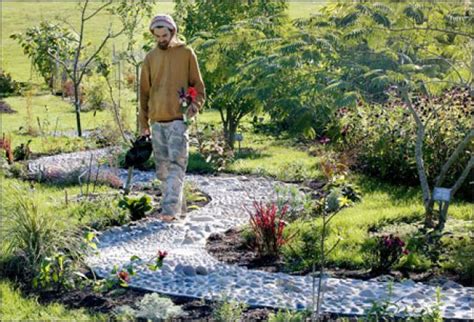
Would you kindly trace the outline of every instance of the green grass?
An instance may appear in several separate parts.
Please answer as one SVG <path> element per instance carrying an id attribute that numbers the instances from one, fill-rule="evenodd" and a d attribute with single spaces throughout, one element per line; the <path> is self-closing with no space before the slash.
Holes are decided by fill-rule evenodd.
<path id="1" fill-rule="evenodd" d="M 289 15 L 291 19 L 300 18 L 307 18 L 314 14 L 318 13 L 319 10 L 325 5 L 326 5 L 327 1 L 293 1 L 289 2 Z"/>
<path id="2" fill-rule="evenodd" d="M 396 186 L 363 176 L 359 176 L 355 179 L 361 188 L 363 197 L 362 202 L 357 203 L 353 206 L 345 209 L 335 216 L 331 223 L 332 234 L 328 239 L 328 245 L 335 243 L 338 233 L 343 239 L 330 257 L 332 265 L 351 268 L 360 268 L 364 266 L 364 259 L 360 247 L 369 235 L 368 228 L 386 221 L 395 222 L 409 221 L 423 218 L 423 208 L 420 188 L 416 187 L 410 187 Z M 465 202 L 457 201 L 450 206 L 448 217 L 463 220 L 473 220 L 472 204 Z M 309 229 L 309 225 L 296 222 L 291 227 L 291 231 Z M 316 224 L 319 225 L 320 221 L 316 219 Z"/>
<path id="3" fill-rule="evenodd" d="M 56 303 L 47 305 L 43 305 L 38 303 L 37 299 L 33 297 L 29 298 L 25 298 L 19 291 L 15 289 L 11 282 L 4 281 L 0 281 L 0 292 L 1 296 L 0 317 L 2 321 L 58 321 L 107 321 L 107 318 L 103 315 L 96 314 L 92 315 L 87 312 L 83 309 L 77 310 L 68 309 L 61 305 Z"/>
<path id="4" fill-rule="evenodd" d="M 37 75 L 31 74 L 30 61 L 23 53 L 21 46 L 15 40 L 8 38 L 12 33 L 23 32 L 29 27 L 39 25 L 40 21 L 44 20 L 54 22 L 58 16 L 63 20 L 66 20 L 78 29 L 80 15 L 76 2 L 27 2 L 9 1 L 7 2 L 2 2 L 2 59 L 0 63 L 3 69 L 12 74 L 13 78 L 18 81 L 29 81 L 31 76 L 34 82 L 41 82 Z M 120 23 L 118 19 L 110 19 L 110 15 L 104 11 L 91 19 L 85 30 L 85 40 L 91 42 L 92 46 L 98 46 L 106 34 L 110 23 L 115 26 L 113 30 L 118 30 Z M 171 2 L 159 2 L 153 12 L 157 12 L 172 13 L 174 4 Z M 111 49 L 115 43 L 117 50 L 123 48 L 126 40 L 125 36 L 122 36 L 109 42 L 106 48 Z M 101 5 L 96 2 L 91 2 L 89 13 Z M 144 24 L 143 30 L 146 30 L 147 20 Z"/>

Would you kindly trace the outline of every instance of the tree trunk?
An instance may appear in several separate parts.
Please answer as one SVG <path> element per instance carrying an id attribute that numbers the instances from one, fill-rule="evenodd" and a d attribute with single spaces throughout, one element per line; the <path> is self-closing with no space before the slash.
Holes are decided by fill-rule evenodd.
<path id="1" fill-rule="evenodd" d="M 233 150 L 234 149 L 235 141 L 235 136 L 238 124 L 239 123 L 235 120 L 230 119 L 225 130 L 225 137 L 227 145 Z"/>
<path id="2" fill-rule="evenodd" d="M 82 137 L 82 133 L 80 115 L 80 110 L 81 106 L 80 99 L 80 92 L 79 94 L 80 88 L 80 84 L 74 81 L 74 103 L 75 107 L 76 119 L 78 135 L 80 137 Z"/>
<path id="3" fill-rule="evenodd" d="M 139 65 L 137 65 L 139 64 L 135 65 L 136 77 L 136 98 L 137 102 L 136 109 L 136 130 L 138 134 L 140 130 L 139 119 L 140 100 L 139 96 L 140 86 L 140 84 Z"/>

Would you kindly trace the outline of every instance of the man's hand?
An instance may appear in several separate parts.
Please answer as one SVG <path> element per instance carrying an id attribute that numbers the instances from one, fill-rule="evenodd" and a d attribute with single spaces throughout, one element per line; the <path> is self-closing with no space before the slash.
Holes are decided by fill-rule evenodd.
<path id="1" fill-rule="evenodd" d="M 148 128 L 144 129 L 141 131 L 141 136 L 150 136 L 150 129 Z"/>
<path id="2" fill-rule="evenodd" d="M 190 104 L 192 105 L 188 108 L 187 113 L 188 118 L 192 118 L 193 117 L 198 113 L 198 109 L 196 105 L 194 104 Z"/>

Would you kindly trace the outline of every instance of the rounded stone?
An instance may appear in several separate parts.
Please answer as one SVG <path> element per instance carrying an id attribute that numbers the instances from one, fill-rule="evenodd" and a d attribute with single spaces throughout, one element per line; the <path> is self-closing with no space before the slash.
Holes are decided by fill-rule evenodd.
<path id="1" fill-rule="evenodd" d="M 371 290 L 364 290 L 362 291 L 358 294 L 362 297 L 372 298 L 376 296 L 375 295 Z"/>
<path id="2" fill-rule="evenodd" d="M 206 267 L 199 265 L 201 266 L 197 266 L 195 270 L 197 275 L 208 275 L 208 269 L 207 271 Z"/>
<path id="3" fill-rule="evenodd" d="M 194 267 L 190 265 L 185 265 L 187 266 L 183 266 L 182 271 L 184 275 L 189 276 L 196 276 L 196 271 Z"/>

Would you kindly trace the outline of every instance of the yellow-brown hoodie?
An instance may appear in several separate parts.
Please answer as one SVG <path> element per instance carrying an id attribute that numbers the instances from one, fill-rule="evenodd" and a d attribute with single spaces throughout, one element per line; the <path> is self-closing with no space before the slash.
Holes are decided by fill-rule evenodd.
<path id="1" fill-rule="evenodd" d="M 182 88 L 195 87 L 198 93 L 195 102 L 196 106 L 201 109 L 205 100 L 205 87 L 200 72 L 196 56 L 193 50 L 182 42 L 172 41 L 166 50 L 162 50 L 157 46 L 146 55 L 141 71 L 140 86 L 140 103 L 139 120 L 141 129 L 149 129 L 150 123 L 164 121 L 170 121 L 183 118 L 183 114 L 180 107 L 178 91 Z"/>

